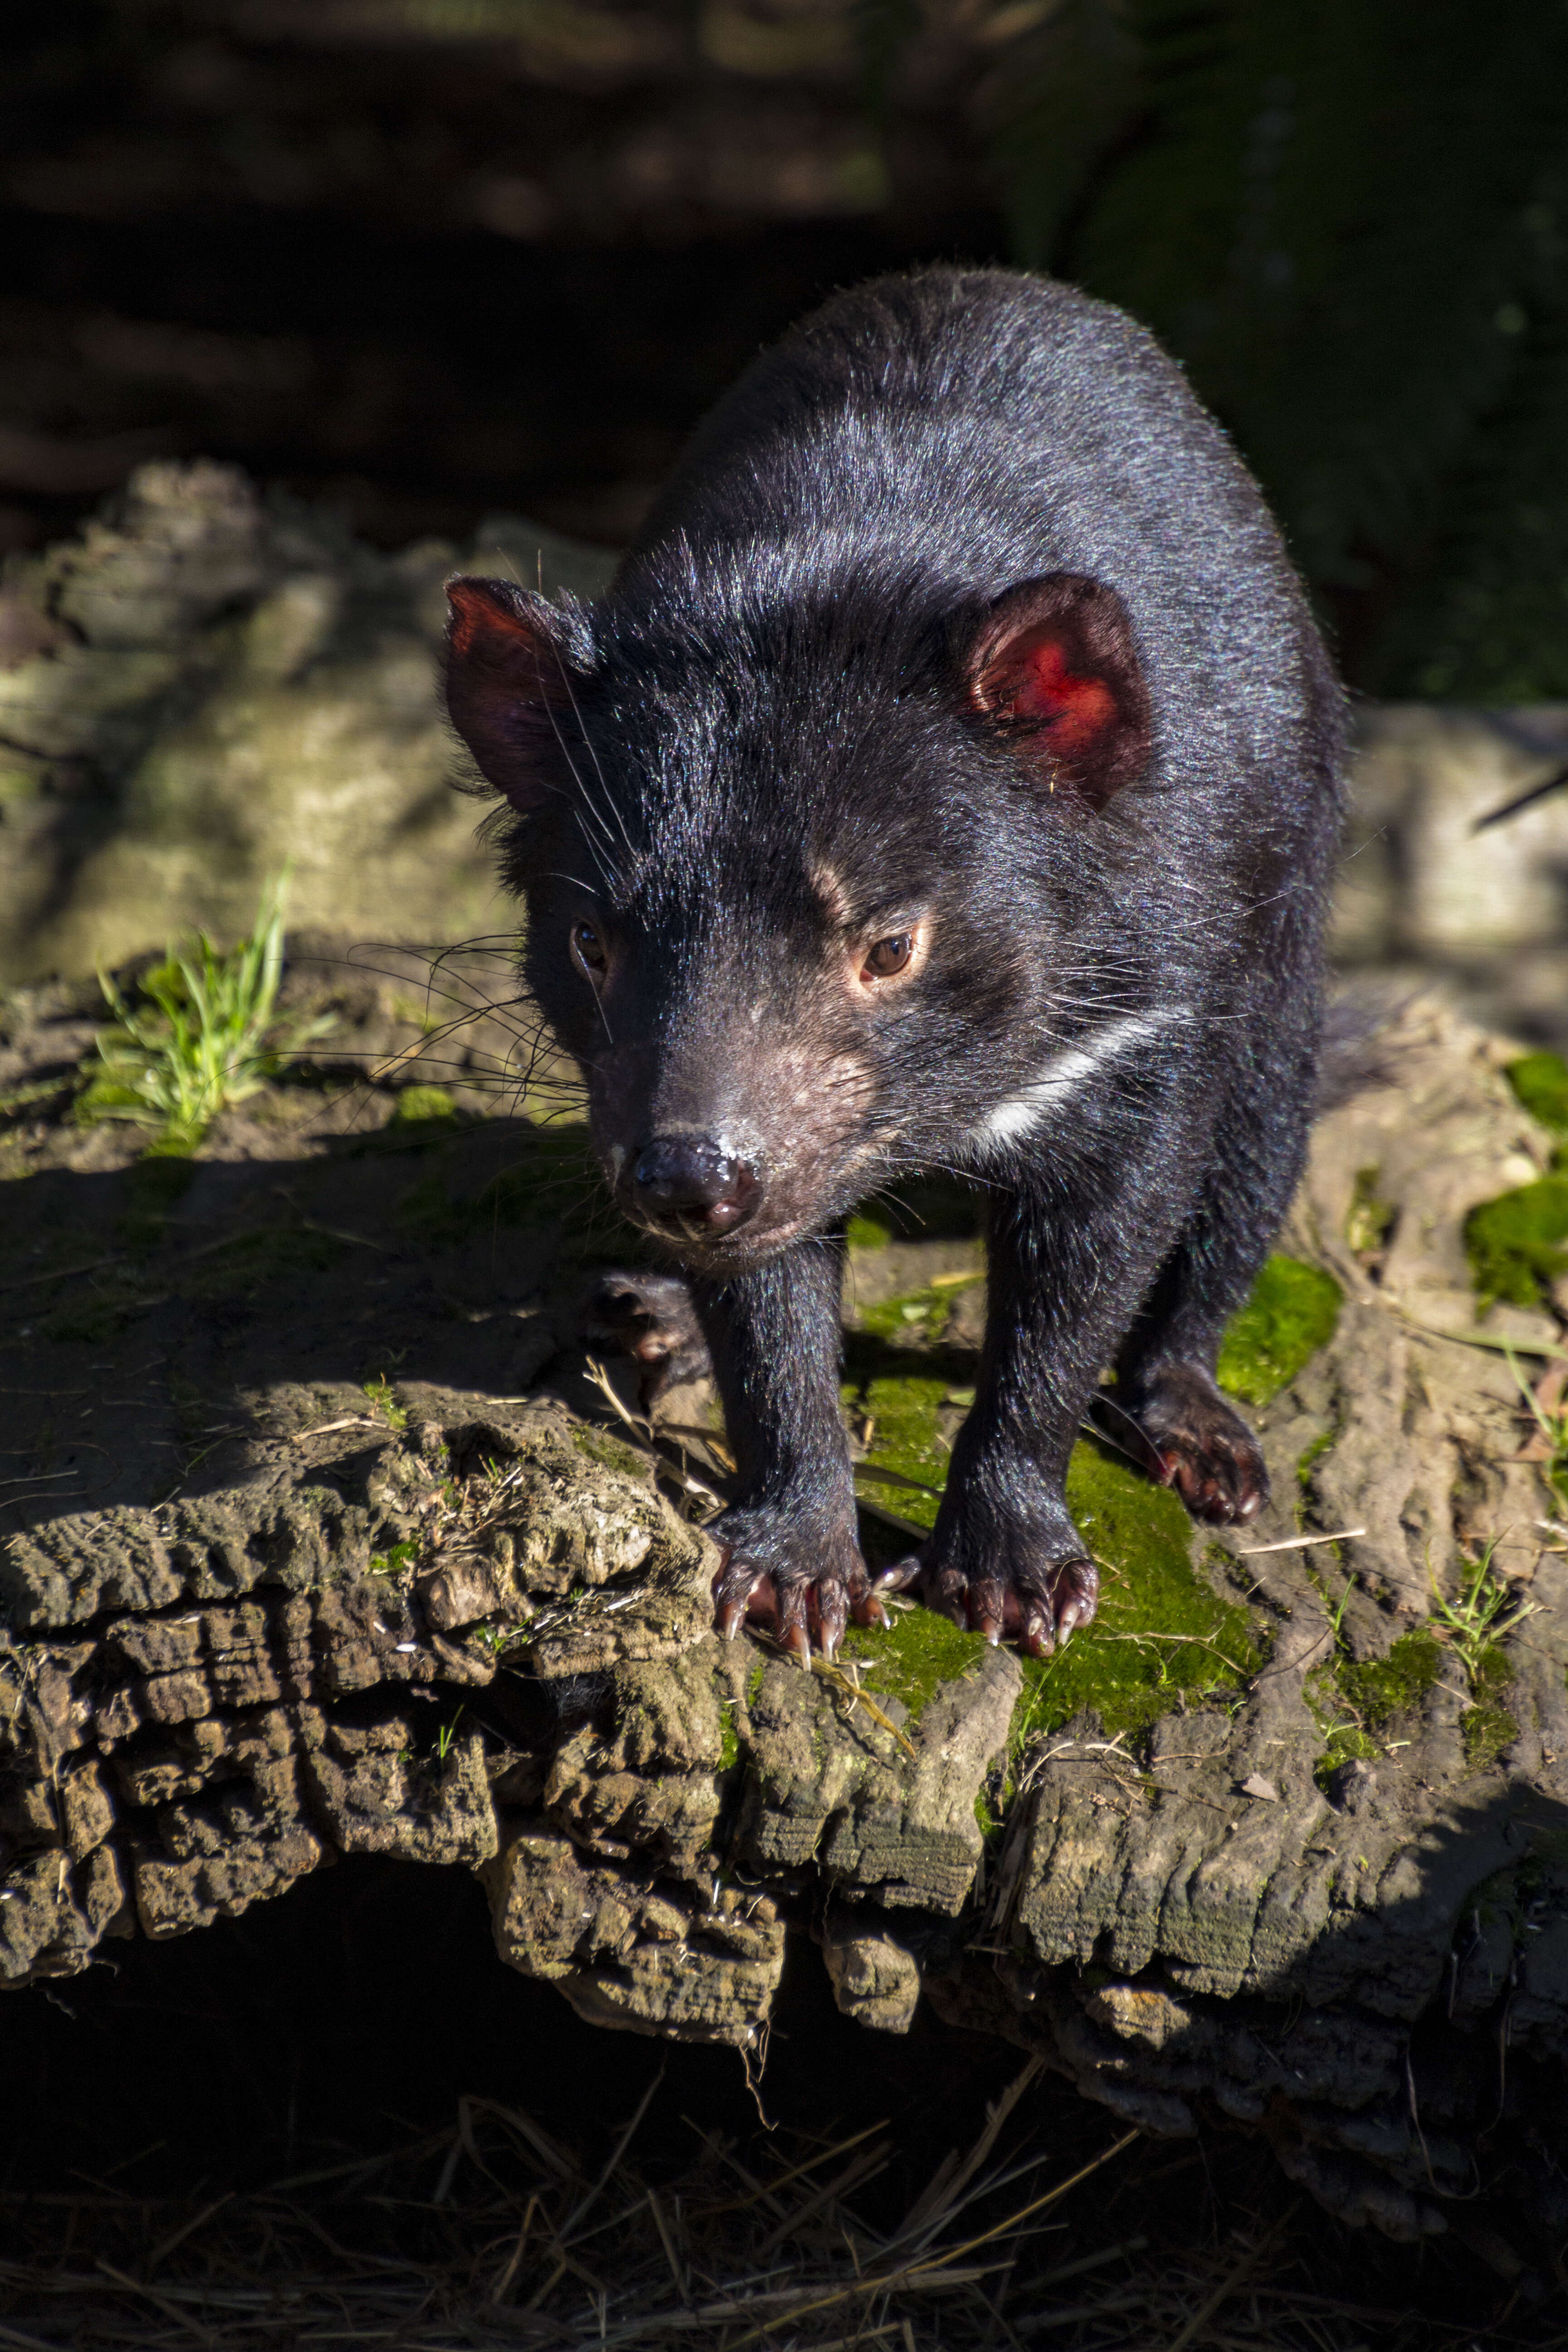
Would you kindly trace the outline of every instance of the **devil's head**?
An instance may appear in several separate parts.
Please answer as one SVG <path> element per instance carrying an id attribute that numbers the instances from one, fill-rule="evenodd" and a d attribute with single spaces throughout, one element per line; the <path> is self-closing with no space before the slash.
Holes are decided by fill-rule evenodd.
<path id="1" fill-rule="evenodd" d="M 1051 573 L 990 598 L 881 580 L 795 594 L 758 583 L 583 607 L 552 603 L 500 582 L 459 578 L 449 583 L 447 709 L 485 777 L 510 803 L 503 870 L 528 904 L 524 967 L 531 994 L 586 1079 L 593 1142 L 621 1207 L 690 1266 L 737 1271 L 824 1227 L 901 1169 L 964 1164 L 994 1108 L 1080 1026 L 1073 1010 L 1131 984 L 1117 898 L 1128 837 L 1110 804 L 1151 761 L 1151 710 L 1126 613 L 1114 591 L 1076 574 Z"/>

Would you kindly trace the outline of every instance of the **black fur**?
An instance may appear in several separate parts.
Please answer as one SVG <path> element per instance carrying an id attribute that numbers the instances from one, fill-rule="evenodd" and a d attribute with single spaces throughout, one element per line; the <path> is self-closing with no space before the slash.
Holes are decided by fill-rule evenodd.
<path id="1" fill-rule="evenodd" d="M 647 1145 L 659 1139 L 657 1236 L 690 1280 L 749 1496 L 716 1530 L 731 1548 L 721 1607 L 728 1624 L 761 1585 L 796 1648 L 877 1609 L 858 1558 L 850 1469 L 837 1403 L 840 1221 L 876 1185 L 909 1170 L 959 1169 L 988 1187 L 991 1307 L 979 1388 L 919 1579 L 938 1603 L 1040 1650 L 1093 1612 L 1093 1573 L 1062 1498 L 1066 1460 L 1104 1364 L 1116 1361 L 1118 1431 L 1205 1516 L 1247 1517 L 1266 1491 L 1256 1445 L 1212 1383 L 1218 1335 L 1262 1260 L 1300 1171 L 1319 1030 L 1321 919 L 1339 824 L 1342 702 L 1277 532 L 1240 461 L 1150 337 L 1115 310 L 1037 277 L 942 268 L 876 282 L 837 298 L 756 363 L 705 425 L 607 596 L 588 613 L 489 583 L 455 582 L 450 709 L 489 778 L 508 798 L 503 871 L 527 901 L 526 980 L 586 1079 L 595 1144 L 625 1205 L 654 1222 Z M 999 631 L 1072 607 L 1066 667 L 1093 669 L 1088 701 L 1016 698 L 1028 638 L 993 656 Z M 877 940 L 918 952 L 885 982 L 868 960 Z M 991 1131 L 998 1108 L 1044 1078 L 1047 1091 Z"/>

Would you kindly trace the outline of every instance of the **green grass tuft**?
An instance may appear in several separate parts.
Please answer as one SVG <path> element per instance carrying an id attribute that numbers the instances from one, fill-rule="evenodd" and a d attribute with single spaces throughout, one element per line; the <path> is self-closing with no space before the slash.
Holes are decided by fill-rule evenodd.
<path id="1" fill-rule="evenodd" d="M 367 1400 L 385 1419 L 393 1429 L 402 1431 L 407 1426 L 407 1412 L 399 1405 L 390 1381 L 384 1372 L 379 1372 L 365 1379 L 361 1384 Z"/>
<path id="2" fill-rule="evenodd" d="M 252 935 L 224 955 L 203 932 L 182 947 L 171 945 L 164 961 L 141 978 L 138 1003 L 129 1003 L 110 978 L 100 973 L 100 984 L 114 1020 L 96 1036 L 93 1053 L 81 1065 L 86 1084 L 76 1108 L 82 1123 L 121 1118 L 153 1130 L 153 1152 L 188 1153 L 198 1146 L 210 1122 L 224 1109 L 254 1095 L 279 1072 L 280 1056 L 333 1026 L 331 1015 L 295 1024 L 279 1021 L 275 1005 L 282 969 L 284 874 L 264 886 Z"/>

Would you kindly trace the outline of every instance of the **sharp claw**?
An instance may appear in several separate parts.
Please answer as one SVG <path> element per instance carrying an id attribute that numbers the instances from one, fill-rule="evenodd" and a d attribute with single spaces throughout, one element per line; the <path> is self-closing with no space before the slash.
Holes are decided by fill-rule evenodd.
<path id="1" fill-rule="evenodd" d="M 811 1665 L 811 1647 L 809 1636 L 805 1626 L 797 1622 L 790 1625 L 784 1636 L 784 1643 L 786 1652 L 803 1670 L 809 1672 Z"/>
<path id="2" fill-rule="evenodd" d="M 981 1615 L 977 1629 L 989 1645 L 994 1647 L 1000 1644 L 1002 1631 L 1001 1623 L 994 1616 L 987 1612 Z"/>
<path id="3" fill-rule="evenodd" d="M 731 1600 L 723 1603 L 719 1614 L 719 1630 L 726 1642 L 734 1642 L 746 1612 L 745 1601 Z"/>

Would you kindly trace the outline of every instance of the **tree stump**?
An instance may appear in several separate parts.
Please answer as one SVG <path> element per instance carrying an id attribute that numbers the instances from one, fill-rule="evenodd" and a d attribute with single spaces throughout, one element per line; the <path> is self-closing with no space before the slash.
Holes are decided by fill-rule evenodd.
<path id="1" fill-rule="evenodd" d="M 0 1979 L 16 1987 L 85 1969 L 108 1937 L 184 1934 L 360 1853 L 466 1865 L 487 1885 L 500 1956 L 606 2026 L 733 2044 L 759 2070 L 787 1943 L 813 1938 L 842 2008 L 874 2031 L 903 2032 L 922 1996 L 943 2019 L 1016 2042 L 1133 2124 L 1176 2135 L 1215 2115 L 1263 2135 L 1287 2169 L 1331 2209 L 1405 2236 L 1435 2228 L 1502 2164 L 1548 2199 L 1568 2020 L 1568 1538 L 1560 1473 L 1520 1391 L 1568 1364 L 1550 1253 L 1531 1261 L 1533 1303 L 1479 1304 L 1465 1235 L 1477 1205 L 1542 1182 L 1562 1138 L 1531 1116 L 1504 1076 L 1512 1050 L 1429 999 L 1407 1006 L 1378 1038 L 1379 1072 L 1322 1120 L 1281 1252 L 1233 1333 L 1222 1369 L 1255 1413 L 1275 1483 L 1268 1517 L 1216 1539 L 1094 1437 L 1079 1447 L 1072 1493 L 1107 1580 L 1101 1618 L 1057 1661 L 1027 1664 L 917 1610 L 849 1641 L 841 1667 L 805 1675 L 756 1633 L 726 1646 L 710 1630 L 715 1548 L 699 1523 L 724 1460 L 689 1391 L 658 1445 L 610 1412 L 575 1340 L 584 1266 L 607 1245 L 560 1226 L 548 1189 L 515 1188 L 542 1146 L 523 1121 L 405 1120 L 384 1093 L 367 1130 L 230 1118 L 144 1230 L 132 1216 L 141 1171 L 34 1154 L 16 1243 L 7 1356 L 14 1457 L 30 1465 L 0 1560 Z M 861 1458 L 868 1546 L 930 1518 L 978 1334 L 978 1246 L 968 1233 L 903 1241 L 857 1220 L 848 1286 L 846 1409 Z M 107 1246 L 98 1321 L 71 1305 L 82 1259 Z M 148 1421 L 172 1430 L 178 1475 L 163 1492 Z"/>

